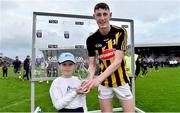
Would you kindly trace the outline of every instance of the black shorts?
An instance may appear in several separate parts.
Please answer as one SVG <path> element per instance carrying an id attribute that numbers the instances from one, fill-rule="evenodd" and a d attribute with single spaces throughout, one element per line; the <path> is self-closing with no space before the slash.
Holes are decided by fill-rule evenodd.
<path id="1" fill-rule="evenodd" d="M 70 109 L 64 108 L 58 111 L 59 113 L 66 112 L 78 112 L 83 113 L 84 112 L 83 107 L 81 107 L 74 109 Z"/>
<path id="2" fill-rule="evenodd" d="M 14 68 L 14 73 L 19 73 L 20 72 L 20 68 Z"/>

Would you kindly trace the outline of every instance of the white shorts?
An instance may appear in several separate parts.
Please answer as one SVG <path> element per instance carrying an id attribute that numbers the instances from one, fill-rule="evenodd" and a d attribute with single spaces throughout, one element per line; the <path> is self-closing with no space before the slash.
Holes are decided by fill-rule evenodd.
<path id="1" fill-rule="evenodd" d="M 125 85 L 114 88 L 115 87 L 106 87 L 102 85 L 99 85 L 98 90 L 98 98 L 101 99 L 109 99 L 113 98 L 114 94 L 115 93 L 118 99 L 123 100 L 128 100 L 133 98 L 133 96 L 131 92 L 130 87 L 128 84 L 125 84 Z"/>

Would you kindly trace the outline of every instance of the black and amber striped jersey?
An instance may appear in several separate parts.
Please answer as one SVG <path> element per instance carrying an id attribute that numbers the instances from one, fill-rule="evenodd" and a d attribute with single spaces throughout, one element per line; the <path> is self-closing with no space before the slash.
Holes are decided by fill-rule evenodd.
<path id="1" fill-rule="evenodd" d="M 120 50 L 125 51 L 127 42 L 127 34 L 126 30 L 120 27 L 115 26 L 111 25 L 111 29 L 109 33 L 106 35 L 102 35 L 98 30 L 90 36 L 87 38 L 86 43 L 89 57 L 98 57 L 99 59 L 99 69 L 100 73 L 104 72 L 109 65 L 113 62 L 115 53 L 116 50 Z M 107 87 L 115 87 L 123 85 L 126 83 L 129 83 L 129 77 L 126 68 L 125 58 L 123 57 L 122 61 L 120 65 L 117 70 L 113 73 L 101 83 L 103 85 Z"/>

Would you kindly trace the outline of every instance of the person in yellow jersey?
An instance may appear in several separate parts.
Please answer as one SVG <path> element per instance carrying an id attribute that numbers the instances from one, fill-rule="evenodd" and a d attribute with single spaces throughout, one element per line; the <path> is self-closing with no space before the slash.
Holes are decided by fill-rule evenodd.
<path id="1" fill-rule="evenodd" d="M 131 63 L 132 65 L 131 55 L 127 55 L 125 56 L 126 62 L 127 68 L 126 68 L 128 72 L 129 76 L 132 76 L 132 72 Z M 136 54 L 134 54 L 134 58 L 135 60 L 133 61 L 136 61 L 138 57 L 138 55 Z M 134 62 L 134 67 L 136 71 L 136 66 Z"/>
<path id="2" fill-rule="evenodd" d="M 83 90 L 87 92 L 91 89 L 98 86 L 98 96 L 100 104 L 101 111 L 104 112 L 113 112 L 112 100 L 114 93 L 115 93 L 122 107 L 124 112 L 134 112 L 135 110 L 134 101 L 133 96 L 130 90 L 129 82 L 130 82 L 127 70 L 126 69 L 126 65 L 124 56 L 126 48 L 127 40 L 127 31 L 124 29 L 120 27 L 114 25 L 110 25 L 110 23 L 109 22 L 112 16 L 112 12 L 110 10 L 109 6 L 105 3 L 99 3 L 95 5 L 94 10 L 94 14 L 93 16 L 99 28 L 98 30 L 87 38 L 86 43 L 88 52 L 89 60 L 89 65 L 88 70 L 90 74 L 89 80 L 85 82 L 87 83 L 83 86 Z M 95 78 L 94 77 L 96 69 L 96 58 L 100 59 L 99 60 L 99 71 L 100 75 Z"/>

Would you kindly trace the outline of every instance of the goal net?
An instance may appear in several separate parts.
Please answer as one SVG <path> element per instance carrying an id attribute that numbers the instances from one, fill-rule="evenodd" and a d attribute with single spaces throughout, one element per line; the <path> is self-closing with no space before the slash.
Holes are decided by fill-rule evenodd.
<path id="1" fill-rule="evenodd" d="M 98 27 L 94 19 L 90 16 L 77 15 L 61 14 L 50 13 L 34 12 L 33 29 L 33 50 L 32 54 L 33 62 L 32 60 L 33 68 L 33 72 L 32 76 L 33 80 L 48 79 L 53 79 L 61 74 L 58 70 L 58 64 L 57 60 L 59 56 L 62 52 L 70 52 L 75 55 L 75 56 L 77 60 L 77 70 L 79 69 L 78 67 L 88 67 L 87 61 L 88 59 L 86 47 L 86 40 L 88 36 L 95 32 L 98 28 Z M 110 24 L 118 26 L 123 27 L 127 30 L 128 38 L 128 45 L 132 45 L 132 38 L 131 29 L 132 31 L 131 20 L 125 19 L 112 18 L 110 22 Z"/>

